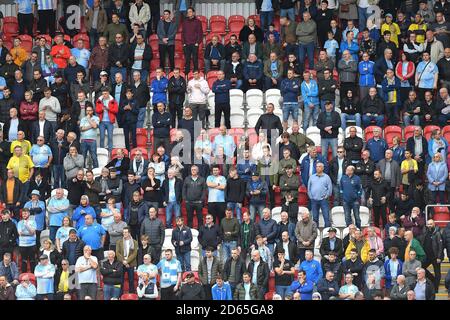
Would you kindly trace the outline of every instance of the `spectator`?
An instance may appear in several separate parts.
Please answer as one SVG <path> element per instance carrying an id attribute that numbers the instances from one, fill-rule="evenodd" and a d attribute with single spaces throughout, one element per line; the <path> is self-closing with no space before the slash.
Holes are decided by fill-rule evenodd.
<path id="1" fill-rule="evenodd" d="M 289 260 L 290 259 L 285 259 L 285 251 L 282 247 L 277 250 L 277 259 L 274 264 L 275 278 L 275 282 L 276 290 L 277 294 L 281 295 L 283 301 L 288 293 L 289 293 L 290 285 L 293 281 L 294 276 L 295 272 L 294 267 L 294 263 Z"/>
<path id="2" fill-rule="evenodd" d="M 100 5 L 100 0 L 93 0 L 93 6 L 88 8 L 86 13 L 85 20 L 86 29 L 88 33 L 90 41 L 90 48 L 94 48 L 95 44 L 99 41 L 99 35 L 103 34 L 105 30 L 107 23 L 107 17 L 106 12 Z"/>
<path id="3" fill-rule="evenodd" d="M 215 69 L 224 70 L 225 62 L 225 48 L 219 40 L 218 36 L 214 35 L 211 40 L 211 42 L 207 44 L 204 54 L 205 66 L 205 73 L 207 74 L 210 70 Z"/>
<path id="4" fill-rule="evenodd" d="M 137 294 L 139 298 L 139 300 L 156 300 L 158 296 L 158 293 L 157 284 L 154 280 L 154 279 L 149 280 L 149 273 L 147 272 L 143 272 L 142 275 L 142 282 L 138 285 L 137 290 Z"/>
<path id="5" fill-rule="evenodd" d="M 45 141 L 51 146 L 51 144 L 55 134 L 56 133 L 52 131 L 52 126 L 50 122 L 49 121 L 45 119 L 45 111 L 42 111 L 38 113 L 38 118 L 31 124 L 31 128 L 30 133 L 31 131 L 30 139 L 32 143 L 37 143 L 37 139 L 39 136 L 43 136 Z M 52 164 L 54 164 L 54 161 L 52 161 Z"/>
<path id="6" fill-rule="evenodd" d="M 263 62 L 263 53 L 264 55 L 263 47 L 262 43 L 259 40 L 255 34 L 249 34 L 247 38 L 243 41 L 242 52 L 242 63 L 246 63 L 245 62 L 250 60 L 250 54 L 255 53 L 256 57 L 259 62 Z"/>
<path id="7" fill-rule="evenodd" d="M 207 300 L 211 300 L 212 296 L 211 290 L 214 283 L 216 283 L 217 278 L 222 272 L 222 264 L 219 259 L 219 258 L 213 255 L 214 248 L 210 247 L 206 247 L 205 252 L 205 257 L 202 257 L 199 263 L 198 269 L 198 273 L 200 281 L 203 287 L 205 297 Z"/>
<path id="8" fill-rule="evenodd" d="M 304 64 L 305 56 L 305 51 L 309 61 L 309 69 L 314 69 L 314 63 L 313 59 L 314 53 L 314 43 L 317 32 L 317 26 L 315 21 L 311 19 L 311 14 L 308 12 L 304 12 L 302 21 L 297 26 L 296 33 L 299 44 L 299 57 L 300 63 Z"/>
<path id="9" fill-rule="evenodd" d="M 408 254 L 401 258 L 405 258 L 404 263 L 402 269 L 403 275 L 405 276 L 406 280 L 406 285 L 408 286 L 414 283 L 417 277 L 417 270 L 421 268 L 422 264 L 421 265 L 421 261 L 416 259 L 417 255 L 415 250 L 414 249 L 410 249 Z"/>
<path id="10" fill-rule="evenodd" d="M 422 55 L 422 61 L 417 65 L 415 79 L 415 83 L 418 91 L 419 99 L 423 100 L 424 95 L 427 90 L 431 91 L 437 88 L 439 73 L 438 69 L 435 63 L 430 60 L 430 54 L 424 51 Z"/>
<path id="11" fill-rule="evenodd" d="M 212 287 L 211 289 L 212 293 L 212 300 L 233 300 L 232 293 L 232 291 L 229 283 L 224 281 L 221 275 L 219 274 L 216 278 L 216 282 Z"/>
<path id="12" fill-rule="evenodd" d="M 121 289 L 122 281 L 123 266 L 121 262 L 117 260 L 115 252 L 111 250 L 107 252 L 107 260 L 103 261 L 100 268 L 100 272 L 103 277 L 104 287 L 103 285 L 104 297 L 104 301 L 110 300 L 113 298 L 119 298 Z"/>
<path id="13" fill-rule="evenodd" d="M 423 268 L 419 268 L 417 272 L 417 278 L 416 282 L 410 285 L 410 290 L 413 290 L 415 294 L 415 300 L 435 300 L 435 289 L 433 284 L 431 280 L 426 278 L 425 275 L 425 269 Z"/>
<path id="14" fill-rule="evenodd" d="M 56 269 L 52 263 L 49 263 L 49 257 L 44 254 L 39 257 L 39 263 L 34 271 L 34 274 L 36 278 L 37 284 L 37 291 L 36 300 L 53 300 L 54 286 L 54 277 Z"/>
<path id="15" fill-rule="evenodd" d="M 149 240 L 148 242 L 150 247 L 154 250 L 155 254 L 154 255 L 154 263 L 157 264 L 161 256 L 161 249 L 164 242 L 165 234 L 165 229 L 163 224 L 161 220 L 157 218 L 157 209 L 151 206 L 149 210 L 149 216 L 145 217 L 141 224 L 140 234 L 141 236 L 145 235 L 148 236 Z"/>
<path id="16" fill-rule="evenodd" d="M 23 184 L 18 178 L 14 177 L 14 170 L 8 168 L 6 178 L 0 186 L 0 199 L 2 203 L 4 203 L 5 207 L 12 212 L 14 220 L 18 222 L 20 215 L 20 209 L 23 205 L 22 203 L 24 198 L 23 189 Z"/>
<path id="17" fill-rule="evenodd" d="M 281 92 L 283 96 L 283 127 L 286 131 L 288 124 L 287 124 L 290 113 L 293 119 L 294 123 L 298 123 L 298 114 L 299 106 L 298 101 L 300 84 L 298 80 L 294 78 L 294 70 L 290 68 L 287 72 L 287 78 L 283 79 L 280 84 Z"/>
<path id="18" fill-rule="evenodd" d="M 328 199 L 332 194 L 333 189 L 331 180 L 329 176 L 324 172 L 324 164 L 320 162 L 316 164 L 316 173 L 311 175 L 308 181 L 308 195 L 311 200 L 311 205 L 314 222 L 318 225 L 319 223 L 319 208 L 321 210 L 325 224 L 325 227 L 330 227 L 329 206 Z M 342 181 L 341 183 L 341 191 L 342 189 Z"/>
<path id="19" fill-rule="evenodd" d="M 405 300 L 407 299 L 407 295 L 408 287 L 405 282 L 405 276 L 403 275 L 398 275 L 396 281 L 391 290 L 390 295 L 391 300 Z"/>
<path id="20" fill-rule="evenodd" d="M 125 281 L 125 274 L 127 274 L 129 283 L 128 290 L 129 293 L 135 293 L 134 280 L 134 271 L 137 266 L 137 260 L 138 242 L 131 237 L 130 231 L 128 227 L 124 227 L 123 230 L 123 238 L 117 241 L 116 246 L 116 251 L 117 261 L 123 264 L 122 283 L 122 292 L 124 291 L 123 288 Z"/>
<path id="21" fill-rule="evenodd" d="M 312 300 L 312 294 L 314 289 L 314 285 L 313 282 L 306 277 L 306 271 L 302 270 L 301 269 L 298 273 L 298 280 L 293 282 L 292 283 L 290 287 L 290 291 L 295 294 L 300 294 L 301 299 L 299 300 Z"/>
<path id="22" fill-rule="evenodd" d="M 109 131 L 108 132 L 108 148 L 109 152 L 112 152 L 113 144 L 113 127 L 116 120 L 116 116 L 118 112 L 118 105 L 116 100 L 109 94 L 109 89 L 105 87 L 102 90 L 102 96 L 96 101 L 96 105 L 95 110 L 99 117 L 100 141 L 100 148 L 104 148 L 104 142 L 105 130 Z M 94 117 L 91 121 L 95 121 Z"/>
<path id="23" fill-rule="evenodd" d="M 107 80 L 107 76 L 108 74 L 105 70 L 109 69 L 109 49 L 107 45 L 107 38 L 104 36 L 100 36 L 97 45 L 93 46 L 93 47 L 89 61 L 91 71 L 93 80 L 96 82 L 98 81 L 101 85 L 100 88 L 106 86 L 106 82 L 101 82 Z M 103 71 L 103 78 L 100 76 Z M 95 98 L 98 99 L 97 95 Z"/>
<path id="24" fill-rule="evenodd" d="M 358 72 L 358 62 L 354 60 L 349 50 L 345 50 L 342 54 L 342 59 L 339 60 L 337 67 L 339 74 L 339 78 L 341 82 L 340 87 L 340 96 L 344 97 L 349 89 L 353 89 L 356 81 L 356 77 Z"/>
<path id="25" fill-rule="evenodd" d="M 87 214 L 85 217 L 85 225 L 78 230 L 77 233 L 80 239 L 90 248 L 89 252 L 99 260 L 103 260 L 104 255 L 103 254 L 103 249 L 105 241 L 106 235 L 105 237 L 106 232 L 103 226 L 95 222 L 91 215 Z M 86 254 L 86 247 L 83 252 Z"/>
<path id="26" fill-rule="evenodd" d="M 269 31 L 266 33 L 266 37 L 265 42 L 263 48 L 263 54 L 264 60 L 265 60 L 269 59 L 272 52 L 276 53 L 277 57 L 284 57 L 284 53 L 281 49 L 281 47 L 279 43 L 279 36 L 278 31 L 274 30 L 274 26 L 273 25 L 269 27 L 273 29 L 273 31 Z"/>
<path id="27" fill-rule="evenodd" d="M 220 170 L 218 165 L 214 165 L 212 168 L 212 175 L 208 176 L 206 183 L 208 187 L 208 211 L 214 218 L 214 220 L 219 219 L 219 222 L 224 217 L 225 211 L 225 191 L 227 183 L 225 177 L 219 174 Z"/>
<path id="28" fill-rule="evenodd" d="M 232 209 L 228 207 L 225 211 L 225 217 L 221 220 L 220 225 L 220 234 L 222 235 L 223 239 L 221 246 L 222 248 L 222 255 L 221 253 L 222 261 L 222 265 L 226 262 L 231 255 L 231 252 L 235 247 L 236 249 L 239 236 L 240 227 L 239 222 L 233 215 Z"/>
<path id="29" fill-rule="evenodd" d="M 119 39 L 121 44 L 125 44 L 128 40 L 129 34 L 127 27 L 122 22 L 118 13 L 112 13 L 111 18 L 111 22 L 105 28 L 103 35 L 107 40 L 110 47 L 110 51 L 112 51 L 111 44 L 112 46 L 116 40 L 117 42 Z M 112 75 L 113 74 L 117 73 L 111 70 L 111 71 Z M 115 62 L 111 64 L 115 65 Z M 120 37 L 117 36 L 120 35 Z"/>
<path id="30" fill-rule="evenodd" d="M 248 273 L 252 275 L 251 280 L 252 283 L 257 286 L 258 294 L 257 293 L 258 300 L 263 300 L 264 296 L 268 289 L 269 271 L 268 264 L 262 260 L 259 251 L 253 250 L 251 254 L 252 258 L 248 266 Z M 237 292 L 239 289 L 239 284 L 236 290 Z M 244 279 L 244 285 L 246 282 L 244 277 Z M 245 273 L 244 276 L 245 278 Z"/>
<path id="31" fill-rule="evenodd" d="M 183 126 L 188 123 L 182 122 L 183 111 L 183 104 L 185 100 L 186 86 L 186 82 L 185 78 L 180 75 L 180 68 L 175 68 L 173 72 L 173 76 L 169 80 L 168 84 L 169 102 L 169 109 L 171 116 L 172 122 L 171 124 L 172 128 L 176 128 L 175 124 L 176 118 L 178 121 L 178 127 L 181 128 L 188 129 Z M 193 132 L 191 134 L 191 142 L 194 138 Z M 192 120 L 195 121 L 195 119 Z"/>
<path id="32" fill-rule="evenodd" d="M 14 289 L 11 284 L 7 281 L 5 276 L 0 276 L 0 300 L 14 300 L 16 299 Z"/>
<path id="33" fill-rule="evenodd" d="M 178 260 L 173 258 L 172 250 L 170 249 L 165 250 L 164 260 L 161 260 L 157 265 L 159 272 L 160 270 L 161 278 L 160 282 L 161 288 L 161 300 L 175 300 L 176 294 L 180 287 L 181 283 L 181 265 Z"/>
<path id="34" fill-rule="evenodd" d="M 320 254 L 322 257 L 321 264 L 323 265 L 328 262 L 331 263 L 331 259 L 330 256 L 332 255 L 334 259 L 337 258 L 341 260 L 344 255 L 343 244 L 342 240 L 338 237 L 336 235 L 337 230 L 332 227 L 328 229 L 328 237 L 323 237 L 320 247 Z"/>
<path id="35" fill-rule="evenodd" d="M 317 236 L 317 225 L 315 221 L 311 220 L 309 212 L 302 212 L 302 219 L 297 223 L 295 231 L 295 235 L 297 239 L 298 246 L 298 250 L 299 258 L 301 262 L 305 259 L 305 252 L 314 248 L 315 240 Z"/>
<path id="36" fill-rule="evenodd" d="M 305 271 L 307 279 L 313 283 L 315 285 L 317 285 L 318 281 L 323 277 L 322 269 L 320 263 L 316 260 L 314 258 L 313 252 L 310 250 L 306 250 L 305 253 L 305 260 L 300 263 L 299 270 L 301 271 Z"/>
<path id="37" fill-rule="evenodd" d="M 83 256 L 83 249 L 85 245 L 84 241 L 83 241 L 77 236 L 77 232 L 74 228 L 69 231 L 69 236 L 67 240 L 63 243 L 62 250 L 62 258 L 67 260 L 70 266 L 75 266 L 76 262 L 79 257 Z"/>
<path id="38" fill-rule="evenodd" d="M 194 70 L 198 70 L 198 48 L 201 41 L 202 43 L 203 34 L 202 25 L 199 19 L 196 18 L 195 14 L 195 10 L 192 6 L 187 9 L 186 19 L 182 23 L 182 38 L 184 54 L 185 58 L 185 75 L 189 74 L 191 61 L 191 57 L 192 55 Z"/>
<path id="39" fill-rule="evenodd" d="M 181 264 L 181 268 L 183 272 L 187 271 L 191 271 L 191 262 L 190 264 L 191 256 L 191 250 L 192 234 L 190 228 L 184 225 L 184 219 L 181 217 L 176 217 L 176 228 L 173 229 L 172 236 L 172 243 L 175 248 L 177 258 Z"/>
<path id="40" fill-rule="evenodd" d="M 259 294 L 258 287 L 252 280 L 251 273 L 246 271 L 243 275 L 243 282 L 238 284 L 234 292 L 234 300 L 258 300 L 261 298 L 257 295 Z"/>
<path id="41" fill-rule="evenodd" d="M 198 120 L 202 121 L 202 127 L 204 128 L 206 124 L 207 96 L 210 91 L 208 83 L 200 74 L 198 70 L 194 68 L 193 73 L 193 79 L 190 80 L 187 85 L 188 101 L 189 105 L 192 107 L 193 115 L 194 120 Z"/>
<path id="42" fill-rule="evenodd" d="M 91 254 L 92 250 L 90 246 L 86 245 L 83 249 L 83 256 L 81 256 L 77 259 L 75 267 L 75 271 L 78 277 L 78 281 L 80 285 L 79 296 L 79 300 L 85 300 L 86 296 L 96 299 L 97 293 L 97 280 L 96 271 L 98 268 L 98 260 L 96 256 Z"/>
<path id="43" fill-rule="evenodd" d="M 230 99 L 231 81 L 225 78 L 224 72 L 222 67 L 221 70 L 217 72 L 217 80 L 213 84 L 211 90 L 215 95 L 215 126 L 216 128 L 220 127 L 222 112 L 224 117 L 225 122 L 225 126 L 229 129 L 231 128 L 230 117 Z"/>
<path id="44" fill-rule="evenodd" d="M 278 55 L 274 52 L 271 52 L 269 58 L 270 59 L 265 60 L 264 64 L 265 86 L 265 90 L 273 88 L 279 89 L 282 78 L 283 66 L 283 62 L 278 59 Z"/>
<path id="45" fill-rule="evenodd" d="M 426 223 L 426 230 L 424 234 L 422 242 L 424 251 L 425 251 L 426 259 L 422 266 L 426 270 L 427 278 L 431 280 L 437 293 L 440 284 L 441 276 L 441 262 L 444 258 L 443 249 L 443 241 L 440 229 L 435 223 L 435 220 L 429 219 Z M 427 269 L 429 265 L 433 265 L 434 275 L 430 273 Z"/>
<path id="46" fill-rule="evenodd" d="M 160 67 L 163 68 L 166 66 L 166 56 L 168 56 L 169 64 L 172 71 L 175 67 L 174 61 L 175 45 L 175 37 L 177 29 L 177 25 L 172 19 L 170 10 L 164 10 L 163 19 L 158 21 L 157 30 L 158 40 L 160 59 Z"/>
<path id="47" fill-rule="evenodd" d="M 263 90 L 263 67 L 262 63 L 258 60 L 256 54 L 250 53 L 247 60 L 242 64 L 244 65 L 243 72 L 243 91 L 247 91 L 249 89 L 255 89 Z"/>
<path id="48" fill-rule="evenodd" d="M 16 288 L 15 294 L 18 301 L 19 300 L 34 300 L 36 296 L 37 292 L 36 288 L 33 283 L 31 283 L 28 275 L 27 274 L 22 277 L 21 282 Z"/>

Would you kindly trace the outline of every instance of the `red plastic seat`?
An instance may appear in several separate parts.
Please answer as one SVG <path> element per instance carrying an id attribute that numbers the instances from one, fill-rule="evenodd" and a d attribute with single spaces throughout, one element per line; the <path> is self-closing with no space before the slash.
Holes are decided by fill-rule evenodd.
<path id="1" fill-rule="evenodd" d="M 138 300 L 138 296 L 137 294 L 133 294 L 127 293 L 129 294 L 124 294 L 121 296 L 121 300 Z"/>
<path id="2" fill-rule="evenodd" d="M 392 142 L 393 139 L 396 135 L 401 141 L 402 135 L 402 128 L 398 126 L 392 125 L 390 126 L 386 126 L 384 130 L 384 137 L 389 146 L 391 147 L 393 143 Z"/>
<path id="3" fill-rule="evenodd" d="M 246 133 L 249 139 L 249 145 L 252 146 L 256 145 L 258 142 L 258 136 L 254 128 L 248 128 Z"/>
<path id="4" fill-rule="evenodd" d="M 261 25 L 260 20 L 260 16 L 258 15 L 251 15 L 247 17 L 249 18 L 247 19 L 252 18 L 254 20 L 256 25 L 260 27 Z"/>
<path id="5" fill-rule="evenodd" d="M 174 74 L 173 71 L 171 71 L 168 76 L 168 79 L 170 79 L 173 75 Z M 185 76 L 184 72 L 180 70 L 180 76 L 184 78 L 185 78 Z"/>
<path id="6" fill-rule="evenodd" d="M 13 16 L 8 16 L 3 18 L 3 33 L 6 35 L 14 36 L 18 35 L 19 30 L 19 26 L 17 17 Z"/>
<path id="7" fill-rule="evenodd" d="M 129 153 L 127 149 L 125 148 L 114 148 L 113 150 L 112 148 L 111 155 L 111 159 L 115 159 L 117 156 L 117 152 L 119 149 L 123 149 L 121 150 L 123 151 L 125 156 L 128 157 Z"/>
<path id="8" fill-rule="evenodd" d="M 374 136 L 373 132 L 375 128 L 379 128 L 382 132 L 382 128 L 381 128 L 377 126 L 368 126 L 364 131 L 365 140 L 366 142 L 371 139 Z"/>
<path id="9" fill-rule="evenodd" d="M 208 31 L 208 21 L 206 16 L 200 15 L 196 15 L 197 18 L 201 21 L 202 25 L 203 34 L 206 35 L 207 35 Z"/>
<path id="10" fill-rule="evenodd" d="M 406 126 L 404 129 L 404 140 L 405 142 L 411 137 L 414 135 L 415 126 L 413 125 L 409 125 L 411 126 Z"/>
<path id="11" fill-rule="evenodd" d="M 280 16 L 276 15 L 277 16 L 274 16 L 273 22 L 275 29 L 276 30 L 281 33 L 281 29 Z"/>
<path id="12" fill-rule="evenodd" d="M 228 18 L 228 27 L 229 33 L 232 33 L 239 34 L 242 28 L 244 27 L 245 23 L 245 19 L 243 16 L 239 15 L 233 15 Z"/>
<path id="13" fill-rule="evenodd" d="M 431 136 L 433 130 L 440 130 L 440 127 L 438 126 L 433 125 L 429 125 L 425 127 L 423 131 L 423 135 L 425 136 L 427 140 L 430 140 Z"/>
<path id="14" fill-rule="evenodd" d="M 377 236 L 381 238 L 382 236 L 381 229 L 377 227 L 372 227 L 370 228 L 374 228 L 375 231 Z M 368 236 L 368 231 L 369 227 L 367 227 L 363 229 L 363 236 L 366 237 Z"/>
<path id="15" fill-rule="evenodd" d="M 142 153 L 142 155 L 145 160 L 149 160 L 149 156 L 146 148 L 138 147 L 133 149 L 130 152 L 130 160 L 133 160 L 135 157 L 137 151 L 140 150 Z"/>
<path id="16" fill-rule="evenodd" d="M 211 142 L 213 142 L 215 137 L 220 134 L 220 129 L 218 128 L 212 128 L 208 130 L 208 135 L 209 137 Z"/>
<path id="17" fill-rule="evenodd" d="M 309 198 L 308 200 L 307 188 L 303 185 L 299 187 L 299 191 L 298 204 L 301 206 L 307 206 Z"/>
<path id="18" fill-rule="evenodd" d="M 228 130 L 228 134 L 232 136 L 237 146 L 241 137 L 245 137 L 245 132 L 243 128 L 232 128 Z"/>
<path id="19" fill-rule="evenodd" d="M 148 42 L 151 48 L 153 53 L 159 52 L 159 40 L 157 34 L 153 34 L 148 38 Z"/>
<path id="20" fill-rule="evenodd" d="M 224 16 L 222 15 L 214 15 L 209 18 L 210 29 L 210 33 L 217 33 L 223 35 L 227 34 L 226 33 L 226 20 Z"/>
<path id="21" fill-rule="evenodd" d="M 206 44 L 207 45 L 211 42 L 213 37 L 215 36 L 219 37 L 218 38 L 219 43 L 223 43 L 222 39 L 222 35 L 217 33 L 208 33 L 205 38 Z"/>
<path id="22" fill-rule="evenodd" d="M 218 71 L 216 70 L 211 70 L 213 71 L 209 71 L 207 75 L 207 81 L 210 88 L 212 88 L 213 83 L 217 80 L 218 76 Z"/>
<path id="23" fill-rule="evenodd" d="M 183 45 L 181 33 L 177 33 L 175 37 L 175 52 L 183 53 Z"/>
<path id="24" fill-rule="evenodd" d="M 22 42 L 21 46 L 30 54 L 31 54 L 33 46 L 33 39 L 31 36 L 27 35 L 19 35 L 18 37 L 21 41 Z"/>
<path id="25" fill-rule="evenodd" d="M 89 49 L 90 49 L 90 40 L 88 35 L 87 34 L 79 33 L 74 36 L 72 40 L 73 41 L 73 45 L 76 46 L 76 42 L 81 39 L 82 40 L 84 41 L 84 48 Z"/>
<path id="26" fill-rule="evenodd" d="M 136 131 L 137 146 L 146 148 L 147 147 L 148 137 L 147 130 L 144 128 L 137 128 Z"/>
<path id="27" fill-rule="evenodd" d="M 177 68 L 184 70 L 185 65 L 184 56 L 183 52 L 175 52 L 174 56 L 175 66 Z"/>

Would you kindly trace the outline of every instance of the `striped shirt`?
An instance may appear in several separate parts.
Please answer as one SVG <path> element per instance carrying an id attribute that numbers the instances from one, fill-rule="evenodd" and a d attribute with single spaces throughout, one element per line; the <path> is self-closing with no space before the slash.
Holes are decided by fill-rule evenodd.
<path id="1" fill-rule="evenodd" d="M 27 220 L 23 220 L 19 221 L 17 226 L 18 232 L 22 233 L 19 237 L 19 246 L 22 247 L 30 247 L 36 245 L 36 234 L 31 234 L 27 227 L 25 226 L 27 226 L 31 229 L 37 230 L 36 229 L 36 222 L 33 220 L 29 219 Z"/>
<path id="2" fill-rule="evenodd" d="M 160 261 L 157 265 L 158 269 L 161 270 L 161 277 L 160 281 L 161 285 L 161 288 L 168 288 L 168 287 L 176 285 L 178 281 L 178 273 L 181 273 L 182 271 L 180 262 L 177 259 L 173 258 L 170 261 L 165 259 Z"/>
<path id="3" fill-rule="evenodd" d="M 57 8 L 53 8 L 53 0 L 37 0 L 38 10 L 54 10 Z"/>

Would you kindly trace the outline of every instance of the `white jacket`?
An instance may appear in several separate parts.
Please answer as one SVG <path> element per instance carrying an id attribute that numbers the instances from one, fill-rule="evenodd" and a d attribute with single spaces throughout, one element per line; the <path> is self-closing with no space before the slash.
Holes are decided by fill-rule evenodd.
<path id="1" fill-rule="evenodd" d="M 189 103 L 200 104 L 206 104 L 207 100 L 208 93 L 210 92 L 210 89 L 207 81 L 202 77 L 198 80 L 193 79 L 188 82 L 187 90 Z M 200 89 L 196 88 L 195 87 L 196 83 L 200 85 Z"/>
<path id="2" fill-rule="evenodd" d="M 138 23 L 142 22 L 144 25 L 145 30 L 147 28 L 147 24 L 150 19 L 150 8 L 148 4 L 147 3 L 143 3 L 143 7 L 141 9 L 138 14 L 137 6 L 135 4 L 131 5 L 129 13 L 129 17 L 131 24 L 132 27 L 134 23 Z"/>

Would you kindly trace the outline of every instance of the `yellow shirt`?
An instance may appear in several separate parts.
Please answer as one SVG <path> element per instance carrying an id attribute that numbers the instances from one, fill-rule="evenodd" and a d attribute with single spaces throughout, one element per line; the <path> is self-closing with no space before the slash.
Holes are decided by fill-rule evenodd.
<path id="1" fill-rule="evenodd" d="M 8 179 L 7 180 L 6 184 L 7 188 L 7 196 L 6 203 L 9 204 L 15 204 L 13 203 L 14 199 L 14 191 L 15 181 L 13 178 L 12 180 Z"/>
<path id="2" fill-rule="evenodd" d="M 34 164 L 31 159 L 28 155 L 23 155 L 20 157 L 18 157 L 14 155 L 10 159 L 7 166 L 7 169 L 11 169 L 14 170 L 14 174 L 20 181 L 24 183 L 30 179 L 30 171 L 34 166 Z"/>
<path id="3" fill-rule="evenodd" d="M 414 31 L 416 34 L 416 42 L 420 44 L 423 44 L 425 40 L 425 34 L 427 30 L 427 25 L 424 23 L 420 25 L 416 23 L 412 23 L 408 29 L 408 31 Z"/>
<path id="4" fill-rule="evenodd" d="M 69 280 L 68 282 L 69 276 L 69 272 L 65 271 L 62 271 L 61 273 L 60 280 L 58 286 L 58 292 L 62 292 L 65 293 L 69 291 Z"/>
<path id="5" fill-rule="evenodd" d="M 381 28 L 381 34 L 383 37 L 384 31 L 390 31 L 391 33 L 390 41 L 394 42 L 395 43 L 397 48 L 399 47 L 398 37 L 401 33 L 399 26 L 395 23 L 391 23 L 390 25 L 386 23 L 384 23 Z"/>
<path id="6" fill-rule="evenodd" d="M 28 56 L 28 54 L 26 50 L 20 47 L 14 47 L 10 50 L 10 54 L 12 55 L 15 65 L 16 64 L 20 67 L 21 67 L 23 63 L 27 60 Z"/>
<path id="7" fill-rule="evenodd" d="M 27 140 L 23 140 L 21 143 L 19 140 L 14 140 L 11 144 L 10 148 L 10 152 L 13 153 L 14 153 L 14 148 L 17 146 L 21 146 L 24 155 L 29 155 L 29 153 L 32 147 L 31 142 Z"/>
<path id="8" fill-rule="evenodd" d="M 401 166 L 401 171 L 406 170 L 414 169 L 414 172 L 418 172 L 418 165 L 416 160 L 415 159 L 411 159 L 407 160 L 406 159 L 402 161 Z M 402 183 L 406 185 L 409 185 L 408 172 L 403 174 L 402 175 Z"/>

